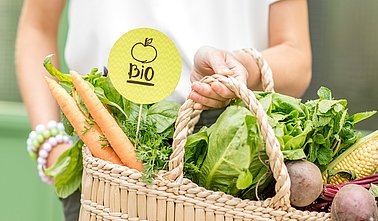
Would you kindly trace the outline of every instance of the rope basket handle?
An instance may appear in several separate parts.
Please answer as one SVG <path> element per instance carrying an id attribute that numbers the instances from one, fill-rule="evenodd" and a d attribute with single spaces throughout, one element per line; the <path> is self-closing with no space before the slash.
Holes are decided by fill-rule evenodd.
<path id="1" fill-rule="evenodd" d="M 290 180 L 287 169 L 284 163 L 283 155 L 280 149 L 280 144 L 276 138 L 273 130 L 268 122 L 268 117 L 259 101 L 256 98 L 253 92 L 242 82 L 230 76 L 226 76 L 215 74 L 213 75 L 204 77 L 201 82 L 210 84 L 214 82 L 220 82 L 235 94 L 238 98 L 242 99 L 245 104 L 252 113 L 256 116 L 263 139 L 266 145 L 266 152 L 268 157 L 271 170 L 276 181 L 275 189 L 276 195 L 270 199 L 270 206 L 274 208 L 286 208 L 290 207 Z M 182 182 L 183 178 L 184 156 L 184 149 L 188 135 L 192 133 L 202 111 L 194 109 L 195 101 L 188 99 L 181 107 L 179 111 L 174 134 L 172 147 L 173 151 L 170 157 L 169 164 L 169 170 L 164 176 L 166 179 L 177 182 Z M 271 70 L 267 63 L 262 57 L 260 53 L 253 49 L 245 49 L 251 56 L 255 58 L 262 74 L 261 78 L 263 82 L 264 91 L 273 91 L 273 83 Z"/>

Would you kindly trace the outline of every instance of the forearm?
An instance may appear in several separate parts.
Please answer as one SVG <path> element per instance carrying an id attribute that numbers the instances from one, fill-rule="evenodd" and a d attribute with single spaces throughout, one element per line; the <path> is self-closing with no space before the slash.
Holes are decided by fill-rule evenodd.
<path id="1" fill-rule="evenodd" d="M 306 50 L 302 50 L 291 46 L 288 44 L 281 44 L 263 51 L 263 57 L 265 57 L 269 64 L 272 70 L 273 74 L 273 79 L 275 83 L 275 88 L 277 92 L 278 92 L 296 97 L 302 96 L 308 87 L 310 83 L 312 74 L 312 66 L 310 49 Z"/>
<path id="2" fill-rule="evenodd" d="M 33 128 L 39 123 L 46 124 L 50 120 L 59 120 L 59 114 L 58 107 L 49 92 L 43 77 L 48 74 L 43 66 L 43 59 L 49 54 L 53 53 L 57 54 L 57 35 L 60 13 L 59 13 L 64 4 L 64 0 L 59 4 L 53 3 L 57 10 L 51 10 L 42 16 L 36 9 L 39 4 L 44 4 L 42 8 L 48 6 L 48 4 L 36 2 L 25 1 L 23 10 L 20 18 L 16 43 L 16 71 L 21 94 L 28 113 L 31 124 Z M 55 65 L 58 65 L 56 61 Z"/>
<path id="3" fill-rule="evenodd" d="M 21 21 L 19 29 L 16 47 L 16 66 L 19 85 L 23 101 L 26 107 L 31 125 L 33 129 L 39 124 L 47 125 L 48 121 L 52 120 L 59 121 L 59 109 L 55 101 L 51 95 L 45 83 L 44 76 L 49 75 L 43 66 L 43 61 L 46 55 L 51 53 L 58 54 L 57 44 L 56 40 L 57 38 L 56 34 L 45 33 L 36 27 L 30 24 L 27 24 L 27 21 Z M 57 145 L 51 150 L 48 159 L 47 157 L 46 167 L 48 168 L 53 165 L 61 154 L 71 146 L 65 142 L 61 144 Z M 54 65 L 59 65 L 55 61 Z M 53 60 L 57 61 L 58 59 Z"/>
<path id="4" fill-rule="evenodd" d="M 282 0 L 275 3 L 270 6 L 269 24 L 269 46 L 266 50 L 262 51 L 263 57 L 268 63 L 272 70 L 275 90 L 281 93 L 297 97 L 301 97 L 308 87 L 311 79 L 311 68 L 312 64 L 310 39 L 308 23 L 307 0 Z M 252 57 L 245 53 L 239 51 L 236 56 L 248 70 L 248 86 L 252 89 L 261 89 L 261 78 L 256 63 Z"/>
<path id="5" fill-rule="evenodd" d="M 17 40 L 16 61 L 17 76 L 22 97 L 28 113 L 30 122 L 31 122 L 33 128 L 39 123 L 45 124 L 50 120 L 58 120 L 59 115 L 57 106 L 49 92 L 44 81 L 44 77 L 47 73 L 43 66 L 43 60 L 46 55 L 57 52 L 56 43 L 54 42 L 49 42 L 49 37 L 29 26 L 24 28 L 19 32 L 19 36 Z"/>

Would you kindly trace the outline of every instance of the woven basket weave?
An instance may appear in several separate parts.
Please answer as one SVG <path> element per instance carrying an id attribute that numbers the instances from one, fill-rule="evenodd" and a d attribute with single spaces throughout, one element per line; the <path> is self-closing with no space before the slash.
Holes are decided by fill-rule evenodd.
<path id="1" fill-rule="evenodd" d="M 201 111 L 193 109 L 194 103 L 190 98 L 181 106 L 177 120 L 172 146 L 173 150 L 170 158 L 168 171 L 161 171 L 150 186 L 141 181 L 141 173 L 133 169 L 118 165 L 93 157 L 87 148 L 83 147 L 83 161 L 84 165 L 82 187 L 80 221 L 109 220 L 119 221 L 124 220 L 194 221 L 230 221 L 253 220 L 330 220 L 330 214 L 297 210 L 290 206 L 290 180 L 279 144 L 275 137 L 273 130 L 268 123 L 268 118 L 261 105 L 250 90 L 242 83 L 233 78 L 220 75 L 212 75 L 201 80 L 206 83 L 219 82 L 234 92 L 236 96 L 242 99 L 252 113 L 256 115 L 265 144 L 271 170 L 276 181 L 275 196 L 264 201 L 243 200 L 218 191 L 211 191 L 204 188 L 183 177 L 183 168 L 184 148 L 187 136 L 193 132 L 194 126 L 197 122 Z M 260 68 L 264 90 L 273 91 L 272 73 L 266 62 L 256 50 L 250 49 L 244 51 L 251 54 L 256 60 Z"/>

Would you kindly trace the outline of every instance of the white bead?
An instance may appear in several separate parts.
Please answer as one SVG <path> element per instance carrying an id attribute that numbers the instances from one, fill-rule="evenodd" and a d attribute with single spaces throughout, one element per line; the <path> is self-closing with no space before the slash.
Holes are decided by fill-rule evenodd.
<path id="1" fill-rule="evenodd" d="M 57 125 L 58 130 L 64 131 L 64 127 L 63 123 L 59 122 Z"/>
<path id="2" fill-rule="evenodd" d="M 52 149 L 52 145 L 50 143 L 46 142 L 42 145 L 43 150 L 47 150 L 45 151 L 48 152 Z"/>
<path id="3" fill-rule="evenodd" d="M 67 143 L 70 141 L 70 138 L 67 136 L 63 136 L 63 140 L 66 144 Z"/>
<path id="4" fill-rule="evenodd" d="M 38 124 L 35 129 L 36 132 L 39 133 L 45 130 L 45 126 L 42 124 Z"/>
<path id="5" fill-rule="evenodd" d="M 32 145 L 28 145 L 27 148 L 28 153 L 29 152 L 33 152 L 34 150 Z"/>
<path id="6" fill-rule="evenodd" d="M 31 131 L 29 135 L 30 140 L 31 139 L 34 139 L 37 135 L 37 134 L 35 131 Z"/>
<path id="7" fill-rule="evenodd" d="M 44 173 L 42 167 L 43 169 L 43 166 L 39 164 L 38 165 L 38 174 L 43 182 L 47 183 L 47 184 L 51 185 L 53 182 L 52 178 L 51 178 Z"/>
<path id="8" fill-rule="evenodd" d="M 48 152 L 46 150 L 42 149 L 41 151 L 40 149 L 39 156 L 43 158 L 47 158 L 48 154 Z"/>
<path id="9" fill-rule="evenodd" d="M 38 173 L 41 178 L 46 177 L 46 176 L 42 170 L 41 169 Z"/>
<path id="10" fill-rule="evenodd" d="M 48 128 L 51 129 L 58 127 L 57 126 L 57 122 L 53 120 L 50 120 L 48 123 Z"/>
<path id="11" fill-rule="evenodd" d="M 45 165 L 46 163 L 46 159 L 39 157 L 37 161 L 39 165 Z"/>
<path id="12" fill-rule="evenodd" d="M 43 176 L 42 178 L 41 176 L 41 180 L 46 183 L 50 182 L 49 181 L 49 178 L 47 176 Z"/>
<path id="13" fill-rule="evenodd" d="M 45 183 L 49 184 L 50 185 L 54 184 L 53 183 L 53 181 L 48 177 L 46 177 L 46 179 Z"/>
<path id="14" fill-rule="evenodd" d="M 57 141 L 57 143 L 61 143 L 63 140 L 63 135 L 59 134 L 57 135 L 55 136 L 57 137 L 55 137 Z"/>
<path id="15" fill-rule="evenodd" d="M 57 141 L 55 137 L 50 137 L 48 140 L 48 142 L 52 145 L 50 146 L 55 146 L 57 143 Z"/>
<path id="16" fill-rule="evenodd" d="M 43 174 L 43 165 L 39 164 L 37 166 L 39 172 L 41 173 L 42 172 Z"/>
<path id="17" fill-rule="evenodd" d="M 28 146 L 32 145 L 32 141 L 31 138 L 28 138 L 26 143 L 27 143 Z"/>
<path id="18" fill-rule="evenodd" d="M 49 184 L 51 184 L 51 181 L 49 177 L 45 175 L 41 177 L 41 180 L 46 183 Z"/>

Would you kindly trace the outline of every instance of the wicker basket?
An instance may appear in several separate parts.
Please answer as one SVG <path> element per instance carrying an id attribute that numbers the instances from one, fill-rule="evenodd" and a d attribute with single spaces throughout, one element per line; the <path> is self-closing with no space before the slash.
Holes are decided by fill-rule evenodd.
<path id="1" fill-rule="evenodd" d="M 141 181 L 141 175 L 138 171 L 93 157 L 87 148 L 83 148 L 84 169 L 83 174 L 80 217 L 80 221 L 105 220 L 132 220 L 207 221 L 272 220 L 330 220 L 330 214 L 297 210 L 290 206 L 290 181 L 279 144 L 272 129 L 268 123 L 266 114 L 252 92 L 242 83 L 233 78 L 219 75 L 212 75 L 201 80 L 207 83 L 220 82 L 235 93 L 249 107 L 250 111 L 256 115 L 266 147 L 271 169 L 276 182 L 275 191 L 275 196 L 264 201 L 243 200 L 226 194 L 222 192 L 211 191 L 204 188 L 183 177 L 183 166 L 184 148 L 187 136 L 192 133 L 194 126 L 197 122 L 201 111 L 193 109 L 194 102 L 189 99 L 184 103 L 180 109 L 173 140 L 173 151 L 169 163 L 169 171 L 161 171 L 150 186 Z M 271 70 L 258 52 L 252 49 L 246 51 L 256 59 L 262 73 L 263 86 L 267 90 L 273 90 L 273 84 Z"/>

